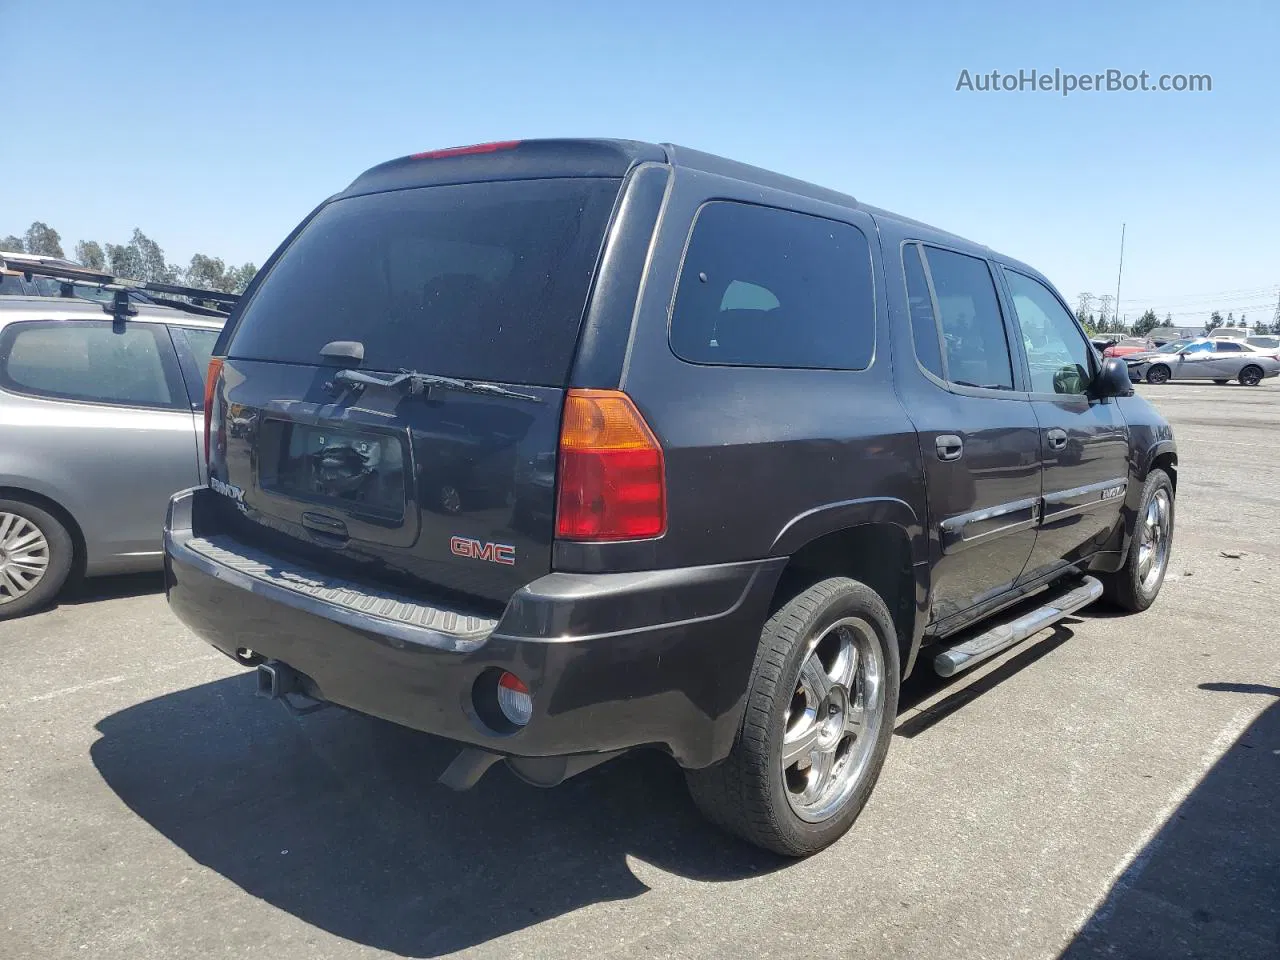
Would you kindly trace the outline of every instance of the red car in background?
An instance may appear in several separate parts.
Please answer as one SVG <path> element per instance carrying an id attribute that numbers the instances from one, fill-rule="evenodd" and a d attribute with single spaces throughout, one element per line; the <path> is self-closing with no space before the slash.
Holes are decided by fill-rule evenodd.
<path id="1" fill-rule="evenodd" d="M 1123 357 L 1134 354 L 1155 350 L 1154 342 L 1145 338 L 1123 338 L 1105 349 L 1103 353 L 1103 357 Z"/>

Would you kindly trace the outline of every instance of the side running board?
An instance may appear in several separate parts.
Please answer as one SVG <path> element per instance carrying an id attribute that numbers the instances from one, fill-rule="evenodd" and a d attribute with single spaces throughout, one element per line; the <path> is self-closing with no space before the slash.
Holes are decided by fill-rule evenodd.
<path id="1" fill-rule="evenodd" d="M 1093 577 L 1086 577 L 1079 585 L 1014 620 L 999 624 L 963 642 L 939 652 L 934 658 L 933 665 L 936 673 L 943 677 L 951 677 L 984 661 L 1062 619 L 1098 599 L 1104 591 L 1101 582 Z"/>

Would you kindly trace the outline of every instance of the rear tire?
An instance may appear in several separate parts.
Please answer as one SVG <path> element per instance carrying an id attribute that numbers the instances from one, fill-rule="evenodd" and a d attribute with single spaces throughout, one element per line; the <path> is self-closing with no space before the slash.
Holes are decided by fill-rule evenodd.
<path id="1" fill-rule="evenodd" d="M 1242 369 L 1238 377 L 1238 381 L 1241 385 L 1250 386 L 1257 386 L 1263 378 L 1263 372 L 1260 367 L 1251 364 Z"/>
<path id="2" fill-rule="evenodd" d="M 1164 470 L 1152 469 L 1144 485 L 1124 566 L 1117 572 L 1103 576 L 1104 596 L 1114 605 L 1127 612 L 1143 612 L 1155 601 L 1163 582 L 1171 553 L 1175 514 L 1173 484 Z"/>
<path id="3" fill-rule="evenodd" d="M 1162 364 L 1158 364 L 1148 369 L 1145 376 L 1147 383 L 1157 385 L 1167 383 L 1171 376 L 1171 372 L 1169 368 Z"/>
<path id="4" fill-rule="evenodd" d="M 42 607 L 51 601 L 64 585 L 71 571 L 75 545 L 65 526 L 50 513 L 25 501 L 0 499 L 0 621 L 15 618 Z"/>
<path id="5" fill-rule="evenodd" d="M 694 802 L 710 821 L 758 846 L 786 856 L 803 857 L 827 847 L 848 830 L 864 806 L 879 775 L 892 733 L 901 681 L 896 631 L 884 601 L 866 585 L 847 578 L 831 578 L 813 585 L 780 608 L 763 627 L 738 737 L 727 759 L 707 769 L 685 771 Z"/>

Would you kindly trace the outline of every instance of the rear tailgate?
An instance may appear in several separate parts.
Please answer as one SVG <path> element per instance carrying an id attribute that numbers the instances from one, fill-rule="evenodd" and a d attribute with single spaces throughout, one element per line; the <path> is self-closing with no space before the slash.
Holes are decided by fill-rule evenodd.
<path id="1" fill-rule="evenodd" d="M 212 402 L 211 487 L 227 496 L 218 521 L 225 532 L 275 554 L 295 556 L 308 569 L 380 584 L 425 597 L 442 592 L 500 605 L 520 586 L 549 571 L 554 530 L 554 473 L 563 397 L 591 280 L 621 180 L 601 177 L 566 177 L 417 187 L 340 198 L 321 209 L 272 266 L 237 322 Z M 359 345 L 336 350 L 322 351 L 334 341 Z"/>

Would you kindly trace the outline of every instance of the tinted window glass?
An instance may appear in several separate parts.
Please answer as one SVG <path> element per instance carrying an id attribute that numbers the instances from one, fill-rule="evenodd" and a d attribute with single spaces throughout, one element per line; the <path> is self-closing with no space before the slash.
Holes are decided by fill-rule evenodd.
<path id="1" fill-rule="evenodd" d="M 910 244 L 903 248 L 903 263 L 909 303 L 910 320 L 917 358 L 924 367 L 940 379 L 944 377 L 938 326 L 921 261 L 918 245 Z"/>
<path id="2" fill-rule="evenodd" d="M 1273 337 L 1250 337 L 1247 341 L 1249 344 L 1260 349 L 1273 349 L 1280 348 L 1280 339 Z"/>
<path id="3" fill-rule="evenodd" d="M 703 206 L 694 224 L 671 317 L 671 348 L 682 358 L 699 363 L 756 366 L 862 369 L 870 364 L 874 351 L 875 311 L 869 248 L 864 234 L 852 225 L 782 210 L 720 200 Z"/>
<path id="4" fill-rule="evenodd" d="M 110 321 L 72 321 L 68 322 L 29 322 L 10 324 L 0 338 L 0 382 L 9 389 L 43 396 L 137 406 L 176 407 L 175 373 L 170 356 L 167 331 L 160 325 L 133 323 L 116 333 Z"/>
<path id="5" fill-rule="evenodd" d="M 1005 275 L 1008 282 L 1016 316 L 1027 354 L 1033 393 L 1082 394 L 1088 390 L 1093 374 L 1089 345 L 1070 314 L 1046 286 L 1034 279 L 1006 269 Z"/>
<path id="6" fill-rule="evenodd" d="M 1180 352 L 1183 354 L 1208 353 L 1213 352 L 1213 344 L 1209 342 L 1192 343 Z"/>
<path id="7" fill-rule="evenodd" d="M 939 311 L 944 342 L 947 379 L 960 385 L 1007 389 L 1013 388 L 1012 364 L 1004 326 L 992 277 L 984 260 L 927 246 L 925 252 Z"/>
<path id="8" fill-rule="evenodd" d="M 318 364 L 320 348 L 332 340 L 362 341 L 366 370 L 416 369 L 422 372 L 516 383 L 559 385 L 566 381 L 596 259 L 619 186 L 619 180 L 578 178 L 435 186 L 341 199 L 325 207 L 302 231 L 270 271 L 247 306 L 227 349 L 231 356 Z"/>
<path id="9" fill-rule="evenodd" d="M 183 328 L 182 333 L 185 337 L 188 346 L 200 372 L 202 391 L 204 384 L 204 379 L 220 330 L 193 328 Z"/>
<path id="10" fill-rule="evenodd" d="M 1221 353 L 1240 352 L 1244 352 L 1245 347 L 1237 343 L 1221 342 L 1216 345 L 1215 352 Z"/>
<path id="11" fill-rule="evenodd" d="M 21 275 L 4 273 L 0 275 L 0 296 L 18 296 L 31 294 L 36 292 L 26 284 Z"/>

